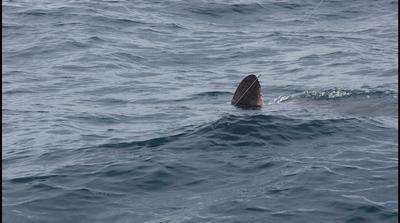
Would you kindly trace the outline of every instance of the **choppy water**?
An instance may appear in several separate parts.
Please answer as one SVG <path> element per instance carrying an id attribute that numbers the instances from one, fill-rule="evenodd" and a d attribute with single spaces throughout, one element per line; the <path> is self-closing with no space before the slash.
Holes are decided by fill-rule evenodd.
<path id="1" fill-rule="evenodd" d="M 397 1 L 386 0 L 326 1 L 231 1 L 213 0 L 79 1 L 10 1 L 3 1 L 3 52 L 3 82 L 2 204 L 4 222 L 317 222 L 398 222 L 398 86 Z M 251 73 L 262 74 L 260 78 L 266 106 L 260 110 L 244 110 L 233 107 L 229 103 L 237 84 L 246 75 Z"/>

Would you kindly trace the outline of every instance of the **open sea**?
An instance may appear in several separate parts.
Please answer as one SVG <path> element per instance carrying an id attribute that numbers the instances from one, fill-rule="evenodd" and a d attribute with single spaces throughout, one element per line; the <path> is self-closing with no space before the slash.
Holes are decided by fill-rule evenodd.
<path id="1" fill-rule="evenodd" d="M 292 223 L 337 222 L 356 223 L 360 222 L 383 223 L 398 222 L 398 0 L 392 0 L 257 0 L 62 0 L 3 0 L 2 10 L 2 221 L 8 223 L 106 223 L 277 222 Z M 261 109 L 246 110 L 231 106 L 230 101 L 239 82 L 249 74 L 258 74 L 266 105 Z"/>

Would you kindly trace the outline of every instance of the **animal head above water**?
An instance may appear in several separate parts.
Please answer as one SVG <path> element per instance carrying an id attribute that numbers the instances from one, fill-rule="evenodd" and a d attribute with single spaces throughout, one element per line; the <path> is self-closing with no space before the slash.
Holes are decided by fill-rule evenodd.
<path id="1" fill-rule="evenodd" d="M 259 108 L 263 106 L 264 105 L 263 98 L 261 91 L 261 87 L 259 82 L 256 76 L 252 74 L 247 76 L 242 80 L 237 88 L 231 101 L 232 104 L 239 107 L 246 108 Z"/>

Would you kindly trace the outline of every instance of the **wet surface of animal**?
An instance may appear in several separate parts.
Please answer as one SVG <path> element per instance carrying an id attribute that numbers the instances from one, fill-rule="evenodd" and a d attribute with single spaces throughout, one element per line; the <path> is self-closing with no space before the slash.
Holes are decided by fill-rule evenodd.
<path id="1" fill-rule="evenodd" d="M 247 76 L 242 80 L 237 88 L 231 101 L 232 104 L 239 107 L 246 108 L 259 108 L 263 106 L 264 104 L 263 97 L 261 89 L 261 86 L 257 77 L 253 74 Z"/>

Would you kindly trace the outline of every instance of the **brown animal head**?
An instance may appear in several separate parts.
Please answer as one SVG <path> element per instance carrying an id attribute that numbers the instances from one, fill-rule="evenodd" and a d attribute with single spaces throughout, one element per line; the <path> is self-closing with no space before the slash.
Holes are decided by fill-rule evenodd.
<path id="1" fill-rule="evenodd" d="M 262 107 L 264 103 L 263 100 L 263 96 L 262 96 L 260 83 L 255 75 L 252 74 L 247 76 L 242 80 L 237 88 L 231 101 L 232 104 L 239 107 L 247 108 L 258 107 Z"/>

